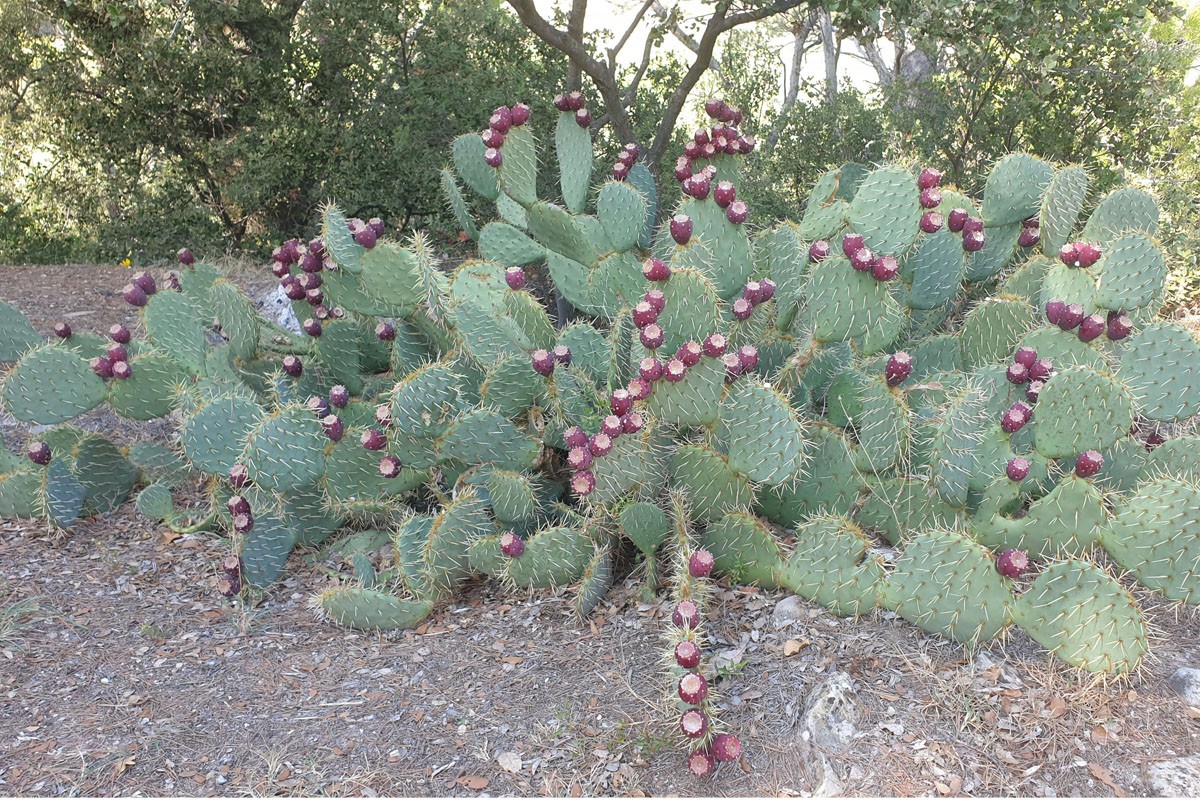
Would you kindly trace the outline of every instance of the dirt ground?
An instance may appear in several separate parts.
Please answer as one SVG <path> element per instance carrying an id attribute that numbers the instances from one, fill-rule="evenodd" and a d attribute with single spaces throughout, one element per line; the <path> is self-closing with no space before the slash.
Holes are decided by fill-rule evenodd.
<path id="1" fill-rule="evenodd" d="M 705 782 L 689 777 L 662 706 L 670 688 L 659 669 L 665 597 L 643 603 L 636 572 L 615 589 L 588 621 L 574 617 L 568 593 L 505 594 L 496 584 L 476 583 L 417 631 L 368 635 L 324 624 L 309 609 L 309 598 L 348 568 L 335 557 L 298 553 L 257 608 L 233 606 L 215 590 L 225 541 L 209 534 L 179 536 L 137 516 L 129 504 L 110 516 L 84 521 L 69 535 L 52 535 L 40 522 L 0 521 L 0 795 L 447 795 L 477 797 L 504 795 L 810 795 L 816 788 L 814 763 L 801 755 L 801 720 L 808 692 L 834 672 L 848 673 L 856 690 L 858 734 L 844 752 L 832 754 L 843 795 L 923 795 L 1134 796 L 1147 794 L 1146 769 L 1155 762 L 1200 752 L 1200 715 L 1172 694 L 1165 680 L 1180 665 L 1200 666 L 1200 620 L 1139 593 L 1158 635 L 1153 658 L 1137 676 L 1101 683 L 1062 667 L 1019 631 L 975 655 L 887 614 L 847 621 L 805 604 L 796 622 L 776 629 L 771 614 L 784 594 L 725 587 L 709 622 L 713 650 L 731 651 L 736 666 L 718 683 L 724 720 L 743 740 L 746 756 Z M 115 321 L 130 321 L 118 294 L 129 273 L 118 267 L 0 268 L 0 297 L 15 303 L 43 330 L 64 317 L 78 330 L 103 331 Z M 133 429 L 98 410 L 84 424 L 116 431 L 118 440 L 137 434 L 166 435 L 165 428 Z M 17 447 L 25 434 L 11 422 L 0 427 L 9 447 Z"/>

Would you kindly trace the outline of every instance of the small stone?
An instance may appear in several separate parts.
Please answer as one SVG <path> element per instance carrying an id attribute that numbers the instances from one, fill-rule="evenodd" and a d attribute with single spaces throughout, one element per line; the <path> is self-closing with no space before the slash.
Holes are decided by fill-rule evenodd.
<path id="1" fill-rule="evenodd" d="M 1191 706 L 1200 707 L 1200 669 L 1185 667 L 1180 667 L 1167 679 L 1168 686 Z"/>
<path id="2" fill-rule="evenodd" d="M 805 610 L 802 599 L 794 595 L 785 598 L 777 603 L 772 614 L 772 624 L 777 629 L 801 621 L 805 616 Z"/>

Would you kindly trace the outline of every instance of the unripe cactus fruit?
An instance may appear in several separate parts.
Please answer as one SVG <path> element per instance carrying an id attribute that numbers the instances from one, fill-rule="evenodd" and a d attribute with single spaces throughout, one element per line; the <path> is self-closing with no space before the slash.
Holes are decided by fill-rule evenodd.
<path id="1" fill-rule="evenodd" d="M 698 645 L 692 640 L 684 640 L 675 646 L 674 653 L 676 663 L 680 666 L 686 669 L 694 669 L 699 665 L 701 658 L 701 651 Z"/>
<path id="2" fill-rule="evenodd" d="M 687 215 L 681 214 L 676 214 L 671 219 L 669 225 L 670 232 L 673 239 L 678 245 L 686 245 L 690 240 L 693 230 L 693 222 Z"/>
<path id="3" fill-rule="evenodd" d="M 244 496 L 238 495 L 232 495 L 227 502 L 227 508 L 230 514 L 234 516 L 241 514 L 249 514 L 251 510 L 249 502 Z"/>
<path id="4" fill-rule="evenodd" d="M 27 458 L 35 464 L 44 466 L 51 461 L 52 455 L 50 447 L 44 442 L 31 442 L 28 446 L 26 452 Z"/>
<path id="5" fill-rule="evenodd" d="M 585 447 L 580 446 L 576 447 L 572 447 L 567 456 L 568 465 L 575 471 L 588 469 L 591 465 L 593 458 L 591 452 Z"/>
<path id="6" fill-rule="evenodd" d="M 586 496 L 592 492 L 595 488 L 595 477 L 591 471 L 585 470 L 574 474 L 571 480 L 571 487 L 573 492 L 580 497 Z"/>
<path id="7" fill-rule="evenodd" d="M 589 440 L 588 434 L 582 428 L 577 426 L 573 426 L 564 432 L 564 439 L 568 447 L 586 447 Z"/>
<path id="8" fill-rule="evenodd" d="M 125 301 L 131 305 L 138 307 L 145 306 L 148 300 L 146 293 L 142 288 L 132 283 L 125 285 L 122 291 Z"/>
<path id="9" fill-rule="evenodd" d="M 966 222 L 969 218 L 969 213 L 966 209 L 958 208 L 951 210 L 947 218 L 947 227 L 950 232 L 958 233 L 963 231 Z"/>
<path id="10" fill-rule="evenodd" d="M 808 257 L 811 263 L 818 263 L 828 257 L 831 251 L 828 241 L 818 240 L 811 244 L 808 251 Z"/>
<path id="11" fill-rule="evenodd" d="M 286 355 L 282 361 L 282 370 L 289 376 L 294 378 L 301 377 L 303 370 L 303 363 L 299 357 L 292 355 Z"/>
<path id="12" fill-rule="evenodd" d="M 89 365 L 93 372 L 100 377 L 106 379 L 112 377 L 112 361 L 106 356 L 97 356 L 89 360 Z"/>
<path id="13" fill-rule="evenodd" d="M 1075 462 L 1075 473 L 1078 477 L 1085 478 L 1094 476 L 1102 469 L 1104 462 L 1103 456 L 1098 451 L 1092 450 L 1088 450 L 1078 456 Z"/>
<path id="14" fill-rule="evenodd" d="M 722 334 L 718 333 L 714 333 L 706 337 L 702 345 L 704 355 L 715 358 L 720 357 L 725 353 L 728 345 L 728 339 Z"/>
<path id="15" fill-rule="evenodd" d="M 1028 476 L 1030 469 L 1030 463 L 1027 459 L 1018 456 L 1011 459 L 1007 462 L 1006 469 L 1006 474 L 1009 479 L 1015 482 L 1023 481 Z"/>
<path id="16" fill-rule="evenodd" d="M 665 262 L 656 258 L 648 258 L 643 263 L 642 271 L 645 278 L 651 281 L 660 282 L 669 279 L 671 272 L 670 266 Z M 690 227 L 688 235 L 690 236 Z"/>
<path id="17" fill-rule="evenodd" d="M 1006 549 L 997 557 L 996 568 L 1001 575 L 1008 578 L 1018 578 L 1029 568 L 1029 560 L 1027 554 L 1020 550 L 1014 549 Z"/>
<path id="18" fill-rule="evenodd" d="M 927 234 L 931 234 L 941 229 L 944 224 L 944 219 L 942 215 L 935 211 L 927 211 L 922 216 L 919 224 L 922 231 Z"/>
<path id="19" fill-rule="evenodd" d="M 1102 315 L 1097 313 L 1088 316 L 1083 319 L 1079 325 L 1078 336 L 1081 341 L 1086 342 L 1090 342 L 1102 335 L 1106 327 L 1106 318 Z"/>
<path id="20" fill-rule="evenodd" d="M 688 754 L 688 768 L 691 773 L 698 777 L 710 777 L 715 770 L 715 761 L 713 756 L 709 752 L 702 750 L 698 750 Z"/>
<path id="21" fill-rule="evenodd" d="M 676 627 L 684 629 L 693 629 L 698 627 L 700 619 L 699 614 L 699 610 L 696 604 L 689 600 L 683 600 L 678 603 L 672 613 L 672 622 Z"/>
<path id="22" fill-rule="evenodd" d="M 193 253 L 187 248 L 182 248 L 177 251 L 176 256 L 179 262 L 185 266 L 190 266 L 194 264 L 196 259 Z"/>
<path id="23" fill-rule="evenodd" d="M 328 396 L 329 404 L 334 407 L 339 408 L 345 408 L 349 402 L 350 398 L 350 394 L 345 386 L 339 384 L 332 387 L 329 391 Z"/>
<path id="24" fill-rule="evenodd" d="M 843 252 L 848 258 L 852 258 L 854 254 L 864 248 L 864 241 L 861 234 L 851 233 L 843 237 L 842 248 Z"/>
<path id="25" fill-rule="evenodd" d="M 525 546 L 523 540 L 513 532 L 507 531 L 501 535 L 499 540 L 501 552 L 505 555 L 511 558 L 516 558 L 521 556 L 525 550 Z"/>
<path id="26" fill-rule="evenodd" d="M 133 372 L 131 367 L 127 361 L 119 361 L 112 364 L 112 373 L 113 377 L 119 380 L 126 380 L 132 377 Z"/>
<path id="27" fill-rule="evenodd" d="M 640 332 L 639 338 L 643 346 L 650 350 L 654 350 L 660 347 L 663 343 L 665 335 L 661 327 L 656 324 L 650 324 L 643 328 Z"/>
<path id="28" fill-rule="evenodd" d="M 677 687 L 678 695 L 683 702 L 692 705 L 700 705 L 708 695 L 708 684 L 703 675 L 697 672 L 690 672 L 680 678 Z"/>
<path id="29" fill-rule="evenodd" d="M 655 289 L 651 289 L 644 295 L 643 300 L 648 303 L 654 308 L 656 312 L 661 313 L 665 306 L 665 296 L 662 291 Z"/>
<path id="30" fill-rule="evenodd" d="M 663 374 L 663 365 L 659 360 L 652 357 L 647 357 L 642 359 L 639 365 L 639 374 L 644 381 L 651 383 L 660 379 Z"/>
<path id="31" fill-rule="evenodd" d="M 713 554 L 705 548 L 694 551 L 689 559 L 689 574 L 693 577 L 699 578 L 706 577 L 711 574 L 715 561 Z"/>
<path id="32" fill-rule="evenodd" d="M 885 378 L 888 386 L 893 388 L 899 386 L 910 376 L 913 365 L 913 360 L 910 354 L 904 351 L 898 351 L 890 356 L 885 369 Z"/>
<path id="33" fill-rule="evenodd" d="M 544 349 L 537 349 L 531 355 L 531 363 L 533 368 L 537 373 L 546 377 L 550 376 L 553 372 L 555 367 L 555 359 L 552 353 Z"/>
<path id="34" fill-rule="evenodd" d="M 379 463 L 379 472 L 381 476 L 387 479 L 393 479 L 399 476 L 401 472 L 401 463 L 399 458 L 393 455 L 387 455 L 382 458 Z"/>
<path id="35" fill-rule="evenodd" d="M 1119 341 L 1129 336 L 1133 329 L 1133 323 L 1129 316 L 1123 312 L 1114 311 L 1109 313 L 1107 320 L 1107 337 L 1113 341 Z"/>
<path id="36" fill-rule="evenodd" d="M 666 381 L 674 383 L 682 380 L 686 374 L 687 367 L 679 358 L 672 358 L 665 364 L 663 376 Z"/>
<path id="37" fill-rule="evenodd" d="M 925 190 L 939 187 L 942 176 L 941 172 L 934 168 L 926 167 L 919 173 L 917 182 L 919 190 Z"/>
<path id="38" fill-rule="evenodd" d="M 383 432 L 377 429 L 371 428 L 363 432 L 360 437 L 360 442 L 363 448 L 373 451 L 383 450 L 387 445 L 387 437 Z"/>
<path id="39" fill-rule="evenodd" d="M 505 271 L 504 277 L 507 286 L 514 291 L 522 289 L 526 284 L 527 279 L 524 269 L 518 266 L 510 266 Z"/>
<path id="40" fill-rule="evenodd" d="M 611 452 L 612 446 L 612 438 L 607 434 L 600 432 L 589 438 L 588 448 L 594 457 L 602 457 Z"/>
<path id="41" fill-rule="evenodd" d="M 698 709 L 689 709 L 682 714 L 680 718 L 680 729 L 686 737 L 694 739 L 704 736 L 708 728 L 708 717 L 704 712 Z"/>

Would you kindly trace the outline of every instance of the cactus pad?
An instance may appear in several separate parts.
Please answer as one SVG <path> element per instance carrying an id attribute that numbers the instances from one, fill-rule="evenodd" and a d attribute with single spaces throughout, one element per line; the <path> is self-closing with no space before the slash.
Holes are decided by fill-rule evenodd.
<path id="1" fill-rule="evenodd" d="M 1062 369 L 1049 379 L 1042 390 L 1035 411 L 1037 450 L 1050 458 L 1074 457 L 1085 450 L 1106 448 L 1128 433 L 1133 422 L 1133 401 L 1126 387 L 1106 374 L 1087 367 L 1077 366 Z"/>
<path id="2" fill-rule="evenodd" d="M 870 541 L 855 524 L 837 516 L 816 516 L 796 528 L 797 540 L 791 554 L 779 570 L 779 581 L 784 586 L 806 600 L 820 604 L 839 616 L 852 616 L 868 613 L 877 606 L 879 589 L 885 576 L 881 559 L 869 555 Z"/>
<path id="3" fill-rule="evenodd" d="M 1172 421 L 1185 419 L 1200 412 L 1200 346 L 1187 330 L 1178 325 L 1164 322 L 1149 325 L 1139 333 L 1128 339 L 1119 364 L 1118 375 L 1134 395 L 1140 413 L 1154 421 Z"/>
<path id="4" fill-rule="evenodd" d="M 1123 567 L 1131 571 L 1141 584 L 1161 592 L 1169 599 L 1200 606 L 1200 489 L 1195 484 L 1174 478 L 1160 478 L 1145 483 L 1117 512 L 1110 525 L 1100 532 L 1100 541 L 1110 556 Z"/>
<path id="5" fill-rule="evenodd" d="M 51 424 L 65 422 L 95 407 L 104 400 L 105 386 L 102 380 L 92 372 L 86 360 L 68 348 L 47 345 L 28 351 L 18 362 L 4 380 L 0 395 L 4 408 L 19 420 L 30 423 Z"/>

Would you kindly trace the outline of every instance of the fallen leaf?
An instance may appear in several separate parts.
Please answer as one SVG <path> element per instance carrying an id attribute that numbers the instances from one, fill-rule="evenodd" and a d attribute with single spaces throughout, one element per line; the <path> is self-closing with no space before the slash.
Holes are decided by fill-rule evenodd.
<path id="1" fill-rule="evenodd" d="M 1108 729 L 1103 725 L 1098 725 L 1093 727 L 1090 733 L 1090 737 L 1093 743 L 1099 745 L 1108 743 L 1111 735 Z"/>
<path id="2" fill-rule="evenodd" d="M 1116 783 L 1111 771 L 1103 766 L 1093 762 L 1089 762 L 1088 766 L 1090 772 L 1093 777 L 1110 788 L 1116 796 L 1124 797 L 1129 795 Z"/>
<path id="3" fill-rule="evenodd" d="M 1062 697 L 1058 696 L 1054 696 L 1051 700 L 1048 707 L 1050 718 L 1057 718 L 1066 714 L 1068 710 L 1068 705 Z"/>
<path id="4" fill-rule="evenodd" d="M 164 544 L 169 544 L 181 538 L 183 534 L 168 529 L 161 532 L 161 537 Z"/>
<path id="5" fill-rule="evenodd" d="M 783 653 L 785 657 L 790 657 L 800 652 L 806 645 L 810 644 L 810 642 L 806 640 L 803 642 L 797 639 L 788 639 L 783 646 Z"/>
<path id="6" fill-rule="evenodd" d="M 489 780 L 481 776 L 464 776 L 457 779 L 456 783 L 472 790 L 481 790 L 485 788 L 489 785 Z"/>
<path id="7" fill-rule="evenodd" d="M 129 755 L 117 760 L 114 765 L 114 777 L 121 775 L 135 764 L 135 756 Z"/>
<path id="8" fill-rule="evenodd" d="M 501 768 L 508 772 L 516 774 L 521 772 L 523 765 L 522 759 L 516 753 L 507 751 L 498 754 L 497 760 Z"/>
<path id="9" fill-rule="evenodd" d="M 519 664 L 523 662 L 523 657 L 514 657 L 506 657 L 501 660 L 505 663 L 515 665 Z"/>

